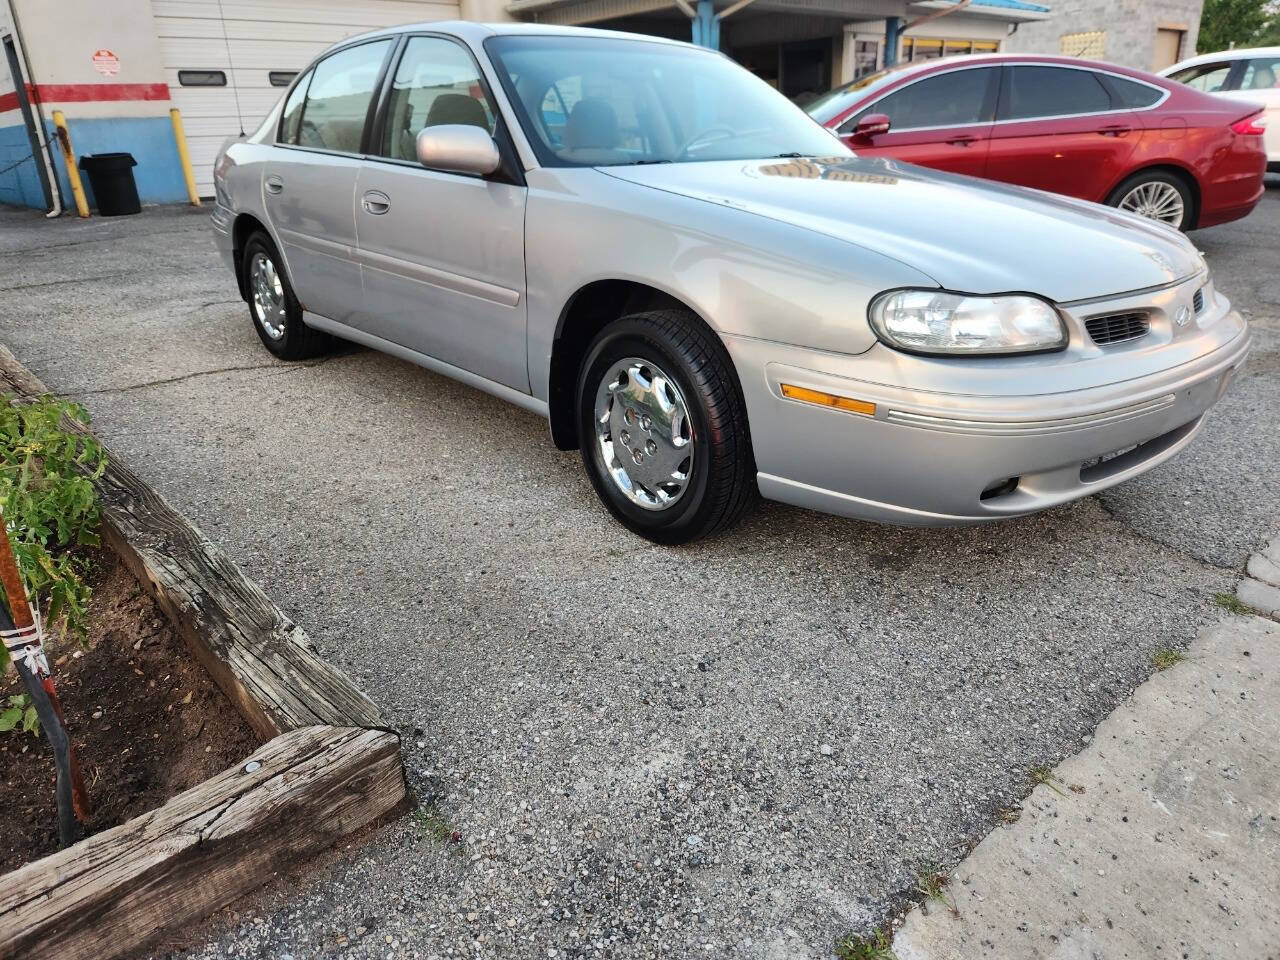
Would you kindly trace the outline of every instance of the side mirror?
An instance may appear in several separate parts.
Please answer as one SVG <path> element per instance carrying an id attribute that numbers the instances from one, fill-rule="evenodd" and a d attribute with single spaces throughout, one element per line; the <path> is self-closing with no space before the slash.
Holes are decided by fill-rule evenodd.
<path id="1" fill-rule="evenodd" d="M 861 139 L 869 140 L 877 136 L 889 132 L 891 125 L 889 116 L 879 113 L 874 113 L 863 116 L 856 125 L 853 135 Z"/>
<path id="2" fill-rule="evenodd" d="M 485 176 L 497 170 L 501 162 L 498 148 L 491 135 L 483 127 L 467 124 L 443 124 L 423 128 L 418 134 L 416 140 L 416 152 L 419 163 L 430 169 Z"/>

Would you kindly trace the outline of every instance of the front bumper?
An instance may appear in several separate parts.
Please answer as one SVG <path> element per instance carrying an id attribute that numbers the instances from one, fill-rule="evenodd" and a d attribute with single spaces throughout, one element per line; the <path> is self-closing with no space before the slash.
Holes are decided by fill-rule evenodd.
<path id="1" fill-rule="evenodd" d="M 973 365 L 909 358 L 880 345 L 860 356 L 836 356 L 787 345 L 730 336 L 724 338 L 743 384 L 762 496 L 838 515 L 909 525 L 940 525 L 981 522 L 1036 512 L 1102 490 L 1153 468 L 1189 444 L 1201 426 L 1204 413 L 1220 398 L 1250 351 L 1250 333 L 1239 315 L 1232 310 L 1216 318 L 1213 331 L 1198 339 L 1205 351 L 1190 359 L 1151 373 L 1153 351 L 1135 351 L 1126 369 L 1142 375 L 1070 389 L 1070 378 L 1027 357 L 1004 367 L 1002 376 L 980 378 L 986 393 L 957 393 L 938 370 L 974 370 Z M 874 416 L 835 410 L 782 397 L 782 382 L 876 404 Z M 958 382 L 972 387 L 975 379 L 965 373 Z M 1169 357 L 1183 356 L 1165 345 Z"/>

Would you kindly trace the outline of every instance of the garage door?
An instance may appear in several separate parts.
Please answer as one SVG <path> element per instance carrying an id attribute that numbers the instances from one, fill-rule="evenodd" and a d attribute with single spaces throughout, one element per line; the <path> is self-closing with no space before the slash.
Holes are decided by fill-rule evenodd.
<path id="1" fill-rule="evenodd" d="M 280 97 L 293 76 L 327 46 L 346 37 L 369 30 L 398 24 L 458 18 L 458 2 L 409 0 L 151 0 L 162 58 L 173 104 L 181 109 L 200 195 L 213 195 L 212 167 L 218 149 L 228 136 L 253 132 Z"/>

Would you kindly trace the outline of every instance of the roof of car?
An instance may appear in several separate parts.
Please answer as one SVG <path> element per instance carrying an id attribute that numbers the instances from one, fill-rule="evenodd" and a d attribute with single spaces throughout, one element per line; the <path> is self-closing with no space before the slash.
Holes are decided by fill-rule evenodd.
<path id="1" fill-rule="evenodd" d="M 1280 46 L 1271 46 L 1254 48 L 1238 48 L 1198 55 L 1181 61 L 1161 71 L 1160 75 L 1165 76 L 1184 68 L 1222 61 L 1271 57 L 1280 57 Z"/>
<path id="2" fill-rule="evenodd" d="M 611 30 L 544 24 L 511 22 L 491 23 L 451 20 L 407 24 L 371 31 L 348 38 L 343 42 L 364 40 L 380 36 L 392 36 L 407 32 L 422 32 L 445 33 L 478 42 L 490 36 L 505 35 L 548 36 L 579 36 L 612 39 L 631 39 L 662 44 L 689 47 L 693 45 L 684 42 L 660 37 Z"/>

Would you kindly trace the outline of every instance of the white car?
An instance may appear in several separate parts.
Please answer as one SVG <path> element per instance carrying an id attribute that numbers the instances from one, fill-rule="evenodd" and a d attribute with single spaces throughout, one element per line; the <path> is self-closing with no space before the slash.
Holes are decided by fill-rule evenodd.
<path id="1" fill-rule="evenodd" d="M 1258 104 L 1265 109 L 1266 131 L 1264 135 L 1268 172 L 1280 172 L 1280 46 L 1229 50 L 1190 58 L 1165 69 L 1161 75 L 1199 90 L 1237 100 Z"/>

